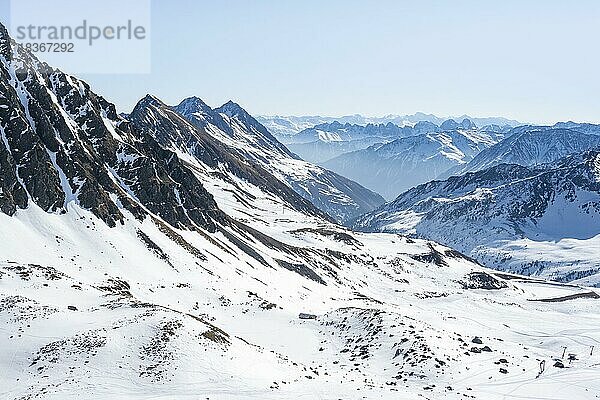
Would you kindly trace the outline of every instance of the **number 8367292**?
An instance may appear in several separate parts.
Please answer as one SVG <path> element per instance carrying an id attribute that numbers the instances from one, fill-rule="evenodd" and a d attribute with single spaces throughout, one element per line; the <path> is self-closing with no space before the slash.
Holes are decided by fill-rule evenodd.
<path id="1" fill-rule="evenodd" d="M 58 52 L 69 53 L 74 52 L 74 43 L 67 43 L 45 42 L 29 42 L 24 44 L 24 46 L 28 51 L 35 52 Z"/>

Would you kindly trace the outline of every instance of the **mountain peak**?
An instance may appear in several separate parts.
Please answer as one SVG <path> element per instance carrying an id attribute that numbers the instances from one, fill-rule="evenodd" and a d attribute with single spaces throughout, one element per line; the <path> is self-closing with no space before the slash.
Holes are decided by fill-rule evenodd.
<path id="1" fill-rule="evenodd" d="M 155 96 L 150 94 L 146 94 L 143 98 L 139 100 L 130 114 L 130 116 L 134 116 L 147 109 L 153 107 L 159 108 L 165 105 L 159 98 Z"/>
<path id="2" fill-rule="evenodd" d="M 476 127 L 476 125 L 468 118 L 463 118 L 461 122 L 459 123 L 457 122 L 453 119 L 449 119 L 443 122 L 440 126 L 441 129 L 445 131 L 449 130 L 462 129 L 460 128 L 468 130 L 477 128 Z"/>
<path id="3" fill-rule="evenodd" d="M 427 121 L 418 121 L 413 127 L 413 128 L 416 132 L 423 133 L 427 133 L 436 131 L 439 127 L 437 125 L 431 122 Z"/>
<path id="4" fill-rule="evenodd" d="M 203 100 L 196 96 L 194 96 L 183 99 L 177 106 L 173 107 L 183 114 L 190 114 L 199 112 L 204 113 L 208 113 L 212 112 L 212 108 L 207 105 Z"/>
<path id="5" fill-rule="evenodd" d="M 200 98 L 196 96 L 191 96 L 182 100 L 179 105 L 193 105 L 206 106 L 206 103 Z"/>
<path id="6" fill-rule="evenodd" d="M 239 105 L 231 100 L 228 101 L 228 102 L 219 107 L 214 110 L 218 112 L 222 113 L 230 117 L 237 116 L 245 116 L 249 114 Z"/>
<path id="7" fill-rule="evenodd" d="M 159 98 L 151 94 L 146 94 L 143 98 L 139 100 L 134 109 L 140 107 L 147 107 L 152 105 L 155 106 L 160 106 L 164 104 Z"/>
<path id="8" fill-rule="evenodd" d="M 467 129 L 475 129 L 476 127 L 476 125 L 468 118 L 464 118 L 460 124 L 462 128 Z"/>
<path id="9" fill-rule="evenodd" d="M 5 26 L 1 23 L 0 24 L 0 44 L 4 49 L 4 47 L 8 41 L 9 44 L 11 39 L 8 32 Z"/>
<path id="10" fill-rule="evenodd" d="M 13 60 L 13 44 L 15 43 L 11 37 L 7 29 L 4 24 L 0 23 L 0 55 L 4 57 L 8 61 Z M 30 57 L 36 59 L 34 54 L 28 53 L 26 57 Z M 26 48 L 21 47 L 22 52 Z"/>
<path id="11" fill-rule="evenodd" d="M 443 130 L 453 130 L 458 128 L 459 126 L 459 124 L 453 119 L 448 119 L 441 124 L 440 127 Z"/>

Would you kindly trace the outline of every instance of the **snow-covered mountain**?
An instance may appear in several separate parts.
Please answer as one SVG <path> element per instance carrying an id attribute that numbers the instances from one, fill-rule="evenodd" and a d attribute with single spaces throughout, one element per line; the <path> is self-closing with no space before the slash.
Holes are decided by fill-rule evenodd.
<path id="1" fill-rule="evenodd" d="M 571 154 L 582 152 L 600 146 L 600 129 L 593 130 L 588 127 L 573 123 L 570 128 L 550 127 L 534 127 L 526 126 L 518 127 L 510 131 L 505 139 L 478 154 L 475 158 L 465 165 L 459 166 L 448 172 L 447 176 L 454 175 L 461 175 L 467 172 L 477 171 L 504 163 L 518 164 L 526 166 L 549 163 Z M 597 134 L 590 134 L 584 132 L 594 132 Z M 556 124 L 560 126 L 564 124 Z"/>
<path id="2" fill-rule="evenodd" d="M 564 158 L 555 163 L 534 167 L 527 167 L 511 164 L 502 164 L 481 171 L 421 185 L 404 193 L 392 202 L 357 220 L 354 227 L 368 231 L 389 231 L 410 234 L 434 240 L 462 251 L 486 265 L 496 269 L 581 284 L 600 286 L 600 151 L 589 151 Z"/>
<path id="3" fill-rule="evenodd" d="M 560 129 L 568 129 L 577 131 L 583 133 L 600 135 L 600 125 L 596 124 L 588 123 L 582 123 L 570 121 L 565 122 L 558 122 L 551 128 Z"/>
<path id="4" fill-rule="evenodd" d="M 363 149 L 375 144 L 389 142 L 398 138 L 415 135 L 416 129 L 424 130 L 423 124 L 428 127 L 427 131 L 436 131 L 438 126 L 430 123 L 418 123 L 418 127 L 414 129 L 410 126 L 401 127 L 391 123 L 374 125 L 376 124 L 359 125 L 334 121 L 330 123 L 320 124 L 314 127 L 306 129 L 295 135 L 282 138 L 283 143 L 293 152 L 309 162 L 322 163 L 345 153 Z"/>
<path id="5" fill-rule="evenodd" d="M 401 138 L 384 144 L 376 144 L 365 149 L 343 154 L 326 162 L 322 163 L 325 167 L 348 177 L 381 194 L 388 199 L 393 199 L 407 189 L 436 178 L 441 174 L 454 167 L 465 164 L 470 161 L 483 150 L 498 142 L 503 137 L 501 133 L 487 132 L 473 128 L 468 130 L 452 128 L 453 130 L 434 132 Z"/>
<path id="6" fill-rule="evenodd" d="M 286 137 L 284 141 L 285 145 L 309 143 L 317 141 L 328 142 L 346 142 L 359 140 L 369 138 L 377 138 L 381 140 L 410 136 L 414 134 L 411 126 L 407 126 L 401 127 L 392 123 L 382 124 L 374 124 L 360 125 L 347 123 L 343 124 L 335 120 L 334 122 L 321 124 L 306 129 L 293 136 Z M 432 132 L 436 129 L 432 127 Z M 432 124 L 436 128 L 438 127 Z"/>
<path id="7" fill-rule="evenodd" d="M 284 398 L 365 399 L 480 398 L 535 397 L 552 398 L 558 393 L 580 400 L 600 391 L 599 353 L 592 348 L 600 339 L 597 293 L 587 288 L 494 272 L 438 243 L 390 234 L 363 234 L 340 227 L 257 163 L 191 123 L 153 96 L 145 96 L 126 119 L 116 114 L 114 106 L 80 80 L 41 63 L 11 40 L 0 24 L 0 372 L 1 399 L 280 399 Z M 235 107 L 228 105 L 218 113 L 226 122 Z"/>
<path id="8" fill-rule="evenodd" d="M 318 116 L 274 116 L 260 115 L 255 118 L 281 140 L 285 143 L 287 136 L 292 136 L 302 131 L 317 126 L 315 125 L 337 122 L 344 124 L 352 124 L 365 126 L 369 124 L 378 125 L 391 123 L 400 127 L 407 126 L 412 126 L 419 122 L 429 122 L 439 126 L 445 121 L 451 119 L 458 121 L 468 119 L 478 126 L 494 125 L 514 127 L 522 124 L 517 121 L 501 117 L 486 117 L 482 118 L 472 117 L 465 115 L 458 117 L 439 117 L 432 114 L 427 114 L 420 112 L 410 115 L 397 115 L 393 114 L 380 117 L 369 117 L 358 114 L 338 117 Z"/>
<path id="9" fill-rule="evenodd" d="M 418 122 L 423 121 L 433 122 L 439 125 L 444 120 L 431 114 L 418 113 L 408 116 L 389 115 L 384 117 L 367 117 L 357 114 L 338 117 L 322 116 L 272 116 L 260 115 L 255 118 L 283 142 L 285 143 L 297 134 L 305 130 L 321 125 L 325 125 L 333 123 L 363 126 L 370 125 L 385 125 L 389 123 L 399 126 L 411 126 Z"/>
<path id="10" fill-rule="evenodd" d="M 322 124 L 304 130 L 294 135 L 289 135 L 281 138 L 282 142 L 292 151 L 308 161 L 318 163 L 324 163 L 334 158 L 350 152 L 365 149 L 376 144 L 384 144 L 402 138 L 423 134 L 456 130 L 476 130 L 477 128 L 471 120 L 464 119 L 459 122 L 449 119 L 438 125 L 428 121 L 420 121 L 412 125 L 399 126 L 389 122 L 385 124 L 373 124 L 361 125 L 335 122 Z M 512 128 L 508 126 L 487 125 L 482 131 L 503 135 Z"/>
<path id="11" fill-rule="evenodd" d="M 189 98 L 172 108 L 191 123 L 177 129 L 172 135 L 199 130 L 184 140 L 172 144 L 172 138 L 160 140 L 162 144 L 198 158 L 198 144 L 196 138 L 209 136 L 249 163 L 269 173 L 291 188 L 314 205 L 341 223 L 376 208 L 385 201 L 381 196 L 344 177 L 323 168 L 301 160 L 273 137 L 266 128 L 259 123 L 237 104 L 230 102 L 213 110 L 198 98 Z M 157 119 L 174 117 L 168 107 L 161 103 L 153 107 L 153 112 L 159 116 L 147 117 L 147 123 L 151 124 Z"/>
<path id="12" fill-rule="evenodd" d="M 321 124 L 336 121 L 336 119 L 332 117 L 312 116 L 277 116 L 279 115 L 269 116 L 257 115 L 255 118 L 271 132 L 282 140 L 285 136 L 293 135 L 305 129 Z M 344 117 L 339 119 L 345 121 Z"/>

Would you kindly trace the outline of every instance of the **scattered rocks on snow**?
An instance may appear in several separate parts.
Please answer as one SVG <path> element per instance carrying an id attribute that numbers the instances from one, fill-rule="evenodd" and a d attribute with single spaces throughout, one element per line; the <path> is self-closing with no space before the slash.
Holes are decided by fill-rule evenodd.
<path id="1" fill-rule="evenodd" d="M 459 282 L 464 289 L 474 289 L 497 290 L 509 287 L 508 286 L 507 283 L 494 277 L 491 275 L 484 272 L 471 272 L 464 278 L 465 280 Z"/>

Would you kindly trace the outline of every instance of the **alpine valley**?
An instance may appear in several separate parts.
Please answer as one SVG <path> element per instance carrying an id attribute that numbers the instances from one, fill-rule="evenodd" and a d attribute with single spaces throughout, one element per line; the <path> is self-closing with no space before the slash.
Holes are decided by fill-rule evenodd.
<path id="1" fill-rule="evenodd" d="M 545 398 L 593 399 L 600 397 L 600 315 L 594 277 L 594 245 L 598 245 L 600 153 L 584 148 L 594 142 L 595 126 L 581 125 L 546 128 L 581 133 L 581 147 L 570 136 L 565 146 L 518 144 L 527 165 L 504 164 L 515 161 L 496 146 L 505 146 L 515 133 L 534 128 L 476 127 L 476 120 L 414 122 L 407 133 L 395 132 L 372 152 L 399 154 L 406 164 L 435 155 L 422 180 L 457 166 L 469 169 L 466 174 L 414 187 L 389 204 L 366 186 L 304 160 L 282 144 L 267 128 L 232 101 L 213 109 L 196 97 L 171 107 L 150 94 L 140 100 L 130 114 L 119 114 L 115 106 L 83 81 L 43 63 L 12 40 L 0 24 L 0 399 L 468 399 Z M 532 278 L 486 267 L 538 275 Z M 365 233 L 339 225 L 351 221 Z M 540 261 L 540 267 L 525 261 L 534 257 Z M 411 146 L 421 151 L 411 160 Z"/>

